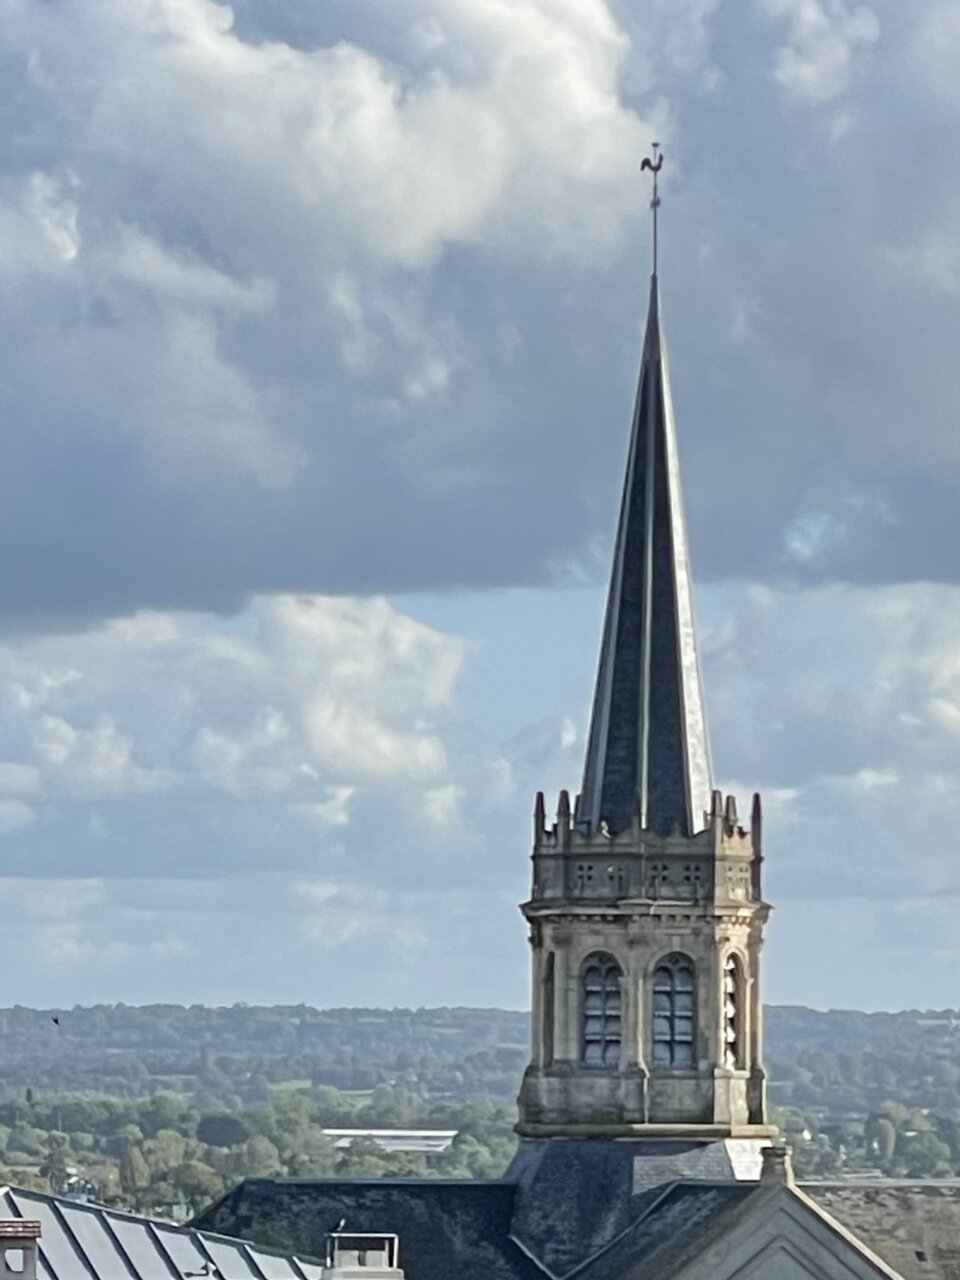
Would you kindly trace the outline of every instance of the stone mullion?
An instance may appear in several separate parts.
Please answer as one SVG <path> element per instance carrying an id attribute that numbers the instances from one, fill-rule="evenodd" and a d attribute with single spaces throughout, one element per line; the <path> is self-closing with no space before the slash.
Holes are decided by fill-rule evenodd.
<path id="1" fill-rule="evenodd" d="M 625 1014 L 624 1043 L 625 1049 L 623 1066 L 628 1070 L 644 1066 L 643 1041 L 643 1001 L 644 955 L 640 938 L 631 934 L 628 944 L 627 957 L 623 981 L 624 989 L 623 993 Z"/>
<path id="2" fill-rule="evenodd" d="M 579 1037 L 577 1033 L 576 982 L 571 974 L 570 943 L 569 931 L 565 930 L 554 935 L 556 943 L 554 977 L 555 1026 L 554 1031 L 554 1055 L 557 1060 L 577 1062 L 579 1054 Z"/>
<path id="3" fill-rule="evenodd" d="M 755 973 L 754 957 L 748 947 L 747 952 L 747 961 L 740 974 L 740 983 L 741 989 L 738 993 L 739 1039 L 739 1060 L 737 1065 L 748 1071 L 752 1069 L 754 1062 L 758 1060 L 754 1052 L 753 1043 L 754 1028 L 756 1024 L 753 1009 L 755 994 L 759 989 Z"/>
<path id="4" fill-rule="evenodd" d="M 747 1042 L 749 1046 L 749 1061 L 748 1066 L 751 1070 L 763 1063 L 763 1049 L 760 969 L 761 965 L 760 955 L 763 943 L 759 937 L 755 937 L 750 943 L 748 953 L 750 961 L 747 979 L 749 984 L 750 1038 Z"/>

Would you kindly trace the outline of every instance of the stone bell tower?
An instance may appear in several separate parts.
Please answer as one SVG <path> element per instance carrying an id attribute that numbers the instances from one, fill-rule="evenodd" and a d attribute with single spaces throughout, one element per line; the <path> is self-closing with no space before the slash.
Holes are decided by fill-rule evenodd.
<path id="1" fill-rule="evenodd" d="M 535 806 L 532 895 L 522 909 L 529 924 L 533 966 L 533 1053 L 520 1090 L 518 1132 L 525 1137 L 763 1137 L 776 1131 L 766 1125 L 760 989 L 762 934 L 769 910 L 761 895 L 761 807 L 755 795 L 748 824 L 741 825 L 734 799 L 713 790 L 696 640 L 676 438 L 655 268 L 651 283 L 646 329 L 581 792 L 575 803 L 561 791 L 555 821 L 548 822 L 542 793 Z"/>

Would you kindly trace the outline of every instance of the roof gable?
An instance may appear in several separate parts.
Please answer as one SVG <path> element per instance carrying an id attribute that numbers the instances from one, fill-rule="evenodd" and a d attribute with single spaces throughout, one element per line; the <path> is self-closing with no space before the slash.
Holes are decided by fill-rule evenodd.
<path id="1" fill-rule="evenodd" d="M 744 1270 L 738 1273 L 738 1280 L 799 1280 L 823 1280 L 822 1273 L 813 1261 L 798 1254 L 793 1247 L 782 1241 L 778 1241 L 763 1250 L 753 1262 Z"/>
<path id="2" fill-rule="evenodd" d="M 757 1192 L 757 1184 L 691 1182 L 673 1183 L 663 1188 L 644 1205 L 644 1211 L 620 1237 L 571 1275 L 572 1280 L 661 1280 L 674 1275 L 687 1259 L 695 1256 L 713 1239 L 724 1234 L 726 1226 L 737 1218 L 742 1208 Z"/>
<path id="3" fill-rule="evenodd" d="M 642 1269 L 625 1280 L 704 1280 L 810 1280 L 899 1280 L 903 1278 L 800 1191 L 782 1184 L 758 1188 L 723 1232 L 678 1267 L 656 1271 Z"/>

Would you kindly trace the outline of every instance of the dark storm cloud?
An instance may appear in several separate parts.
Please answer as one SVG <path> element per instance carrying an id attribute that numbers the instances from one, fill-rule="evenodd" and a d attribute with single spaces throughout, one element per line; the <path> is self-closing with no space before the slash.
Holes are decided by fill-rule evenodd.
<path id="1" fill-rule="evenodd" d="M 804 45 L 778 5 L 653 7 L 646 28 L 627 12 L 632 61 L 600 4 L 517 10 L 506 26 L 468 5 L 418 4 L 402 23 L 394 6 L 238 4 L 232 34 L 225 10 L 197 3 L 143 14 L 96 4 L 78 27 L 76 6 L 18 7 L 2 38 L 9 110 L 0 208 L 3 454 L 0 482 L 0 596 L 7 625 L 58 625 L 147 606 L 235 609 L 250 592 L 395 590 L 530 582 L 599 569 L 621 465 L 638 348 L 647 251 L 637 157 L 645 132 L 638 118 L 602 99 L 619 85 L 641 117 L 672 117 L 664 214 L 663 285 L 698 575 L 788 580 L 956 578 L 960 557 L 944 534 L 960 475 L 955 331 L 960 322 L 955 179 L 947 163 L 957 103 L 935 77 L 944 38 L 909 24 L 896 5 L 877 5 L 875 33 L 838 5 L 815 42 Z M 524 93 L 541 106 L 548 142 L 510 135 Z M 415 196 L 390 162 L 393 154 L 438 185 Z M 314 98 L 355 95 L 357 108 L 315 112 Z M 565 152 L 587 140 L 604 154 L 575 162 Z M 140 93 L 123 67 L 155 71 Z M 510 70 L 518 46 L 530 68 Z"/>

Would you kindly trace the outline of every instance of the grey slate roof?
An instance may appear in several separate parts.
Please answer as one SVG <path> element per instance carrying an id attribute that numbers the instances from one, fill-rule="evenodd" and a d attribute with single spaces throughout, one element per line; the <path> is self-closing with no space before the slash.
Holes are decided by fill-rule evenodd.
<path id="1" fill-rule="evenodd" d="M 226 1280 L 321 1280 L 321 1265 L 275 1254 L 235 1239 L 46 1194 L 0 1187 L 0 1217 L 39 1220 L 42 1228 L 38 1251 L 38 1276 L 45 1280 L 174 1280 L 197 1272 Z"/>
<path id="2" fill-rule="evenodd" d="M 960 1280 L 960 1184 L 933 1181 L 893 1182 L 879 1180 L 860 1183 L 805 1183 L 800 1188 L 907 1280 Z"/>
<path id="3" fill-rule="evenodd" d="M 559 1280 L 660 1280 L 672 1274 L 672 1268 L 724 1226 L 729 1216 L 757 1192 L 757 1183 L 672 1182 L 630 1198 L 624 1207 L 615 1186 L 583 1176 L 575 1182 L 578 1193 L 589 1193 L 589 1202 L 573 1212 L 576 1198 L 566 1186 L 552 1204 L 548 1187 L 541 1188 L 542 1234 L 536 1239 L 512 1231 L 515 1185 L 506 1182 L 488 1183 L 399 1180 L 351 1181 L 260 1179 L 246 1181 L 203 1214 L 198 1223 L 225 1226 L 276 1246 L 318 1251 L 328 1230 L 343 1217 L 348 1229 L 363 1231 L 395 1230 L 400 1236 L 400 1261 L 408 1280 Z M 598 1231 L 591 1215 L 598 1211 L 606 1229 Z"/>
<path id="4" fill-rule="evenodd" d="M 657 276 L 652 277 L 648 317 L 607 606 L 583 782 L 576 820 L 586 829 L 596 831 L 603 820 L 614 834 L 628 828 L 639 810 L 641 826 L 666 835 L 676 826 L 686 836 L 702 829 L 712 787 L 707 734 L 694 629 L 691 579 L 666 352 L 660 324 Z"/>
<path id="5" fill-rule="evenodd" d="M 503 1181 L 254 1179 L 243 1182 L 197 1218 L 195 1227 L 257 1241 L 258 1249 L 250 1251 L 269 1280 L 262 1247 L 319 1256 L 327 1232 L 343 1217 L 349 1230 L 397 1231 L 406 1280 L 668 1280 L 714 1237 L 728 1229 L 763 1188 L 750 1178 L 752 1155 L 742 1141 L 650 1140 L 638 1141 L 525 1141 Z M 908 1280 L 960 1280 L 960 1185 L 921 1183 L 805 1184 L 803 1191 Z M 276 1270 L 276 1280 L 296 1272 Z"/>
<path id="6" fill-rule="evenodd" d="M 284 1250 L 318 1254 L 328 1231 L 344 1217 L 347 1230 L 397 1232 L 406 1280 L 539 1280 L 577 1276 L 577 1280 L 647 1280 L 643 1267 L 652 1259 L 672 1265 L 682 1249 L 722 1226 L 731 1212 L 758 1189 L 756 1181 L 740 1181 L 752 1162 L 737 1142 L 699 1140 L 623 1141 L 527 1140 L 503 1181 L 251 1179 L 239 1185 L 196 1219 L 196 1226 L 245 1237 Z M 659 1279 L 671 1274 L 662 1268 L 654 1273 Z"/>
<path id="7" fill-rule="evenodd" d="M 571 1280 L 658 1280 L 670 1276 L 726 1228 L 732 1219 L 758 1191 L 757 1183 L 737 1183 L 715 1184 L 690 1182 L 671 1184 L 656 1196 L 634 1224 L 606 1250 L 580 1270 L 573 1273 Z"/>
<path id="8" fill-rule="evenodd" d="M 400 1263 L 408 1280 L 543 1280 L 544 1273 L 510 1237 L 514 1185 L 504 1181 L 387 1179 L 357 1180 L 264 1178 L 246 1180 L 194 1220 L 198 1227 L 242 1235 L 273 1247 L 314 1254 L 321 1253 L 326 1235 L 343 1218 L 347 1231 L 392 1231 L 400 1235 Z"/>
<path id="9" fill-rule="evenodd" d="M 616 1240 L 677 1180 L 711 1180 L 736 1185 L 743 1175 L 753 1179 L 745 1185 L 753 1189 L 760 1171 L 760 1142 L 745 1140 L 683 1140 L 594 1141 L 550 1139 L 523 1142 L 507 1175 L 517 1186 L 512 1225 L 513 1238 L 557 1276 L 567 1274 Z"/>

